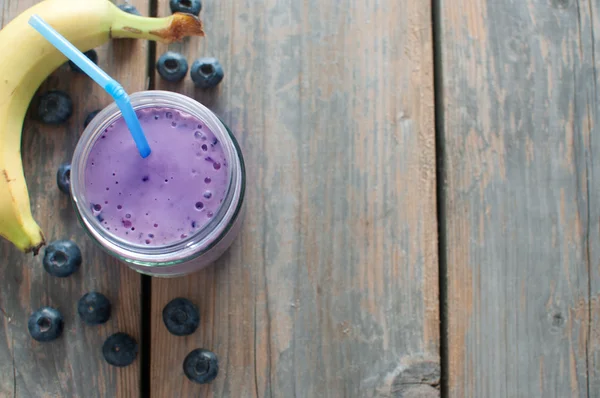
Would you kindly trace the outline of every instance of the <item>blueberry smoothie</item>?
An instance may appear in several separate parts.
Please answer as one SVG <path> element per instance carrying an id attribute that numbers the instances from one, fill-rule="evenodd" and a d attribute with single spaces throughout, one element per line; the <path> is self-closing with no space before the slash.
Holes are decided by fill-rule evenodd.
<path id="1" fill-rule="evenodd" d="M 160 107 L 138 109 L 138 117 L 152 150 L 151 155 L 145 159 L 140 157 L 124 120 L 120 118 L 103 131 L 92 147 L 85 166 L 85 196 L 93 214 L 107 232 L 134 245 L 163 246 L 179 242 L 199 231 L 217 214 L 228 190 L 230 174 L 224 149 L 209 127 L 197 118 L 175 109 Z"/>

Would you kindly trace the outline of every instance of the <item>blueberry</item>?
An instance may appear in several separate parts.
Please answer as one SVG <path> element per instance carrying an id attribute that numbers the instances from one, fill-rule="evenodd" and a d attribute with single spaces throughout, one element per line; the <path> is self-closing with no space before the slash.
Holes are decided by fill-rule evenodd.
<path id="1" fill-rule="evenodd" d="M 207 57 L 205 58 L 200 58 L 194 61 L 191 68 L 190 74 L 195 86 L 203 89 L 215 87 L 221 82 L 224 76 L 224 72 L 222 67 L 217 58 Z"/>
<path id="2" fill-rule="evenodd" d="M 49 307 L 42 307 L 30 315 L 28 322 L 28 330 L 33 339 L 42 342 L 46 342 L 51 341 L 59 337 L 62 333 L 64 325 L 62 314 L 56 309 Z"/>
<path id="3" fill-rule="evenodd" d="M 90 325 L 97 325 L 102 324 L 108 321 L 111 315 L 111 304 L 107 297 L 101 293 L 97 292 L 88 292 L 78 300 L 78 313 L 84 322 Z"/>
<path id="4" fill-rule="evenodd" d="M 87 115 L 85 120 L 84 123 L 84 129 L 89 125 L 94 118 L 101 110 L 94 110 Z"/>
<path id="5" fill-rule="evenodd" d="M 170 82 L 177 82 L 182 80 L 188 72 L 188 64 L 186 58 L 182 54 L 170 51 L 166 51 L 158 60 L 156 66 L 158 72 L 162 78 Z"/>
<path id="6" fill-rule="evenodd" d="M 57 171 L 56 178 L 57 184 L 59 189 L 64 193 L 69 194 L 70 192 L 70 185 L 71 163 L 64 163 L 59 166 Z"/>
<path id="7" fill-rule="evenodd" d="M 96 51 L 92 49 L 83 53 L 86 55 L 88 59 L 89 59 L 95 64 L 97 64 L 98 60 L 98 56 Z M 83 70 L 78 67 L 73 61 L 68 61 L 69 65 L 72 71 L 78 73 L 83 73 Z"/>
<path id="8" fill-rule="evenodd" d="M 184 298 L 175 298 L 164 307 L 162 314 L 165 325 L 169 332 L 177 336 L 183 336 L 191 334 L 199 327 L 200 317 L 197 307 L 190 301 Z"/>
<path id="9" fill-rule="evenodd" d="M 56 90 L 51 90 L 41 95 L 37 111 L 38 116 L 43 123 L 57 125 L 66 122 L 71 116 L 73 112 L 73 104 L 69 95 L 64 92 Z"/>
<path id="10" fill-rule="evenodd" d="M 45 248 L 45 252 L 43 260 L 43 265 L 45 269 L 50 275 L 58 277 L 65 277 L 69 276 L 78 270 L 82 262 L 82 258 L 80 250 L 74 242 L 67 240 L 59 240 L 53 242 Z"/>
<path id="11" fill-rule="evenodd" d="M 187 355 L 183 363 L 183 369 L 185 374 L 190 380 L 200 384 L 208 383 L 216 378 L 219 369 L 217 356 L 213 352 L 203 349 L 195 349 Z"/>
<path id="12" fill-rule="evenodd" d="M 118 332 L 107 338 L 102 347 L 102 351 L 105 361 L 111 365 L 119 367 L 124 367 L 130 365 L 136 359 L 138 351 L 138 345 L 136 340 L 126 333 Z"/>
<path id="13" fill-rule="evenodd" d="M 201 0 L 170 0 L 169 3 L 172 14 L 178 12 L 192 14 L 198 16 L 202 8 Z"/>
<path id="14" fill-rule="evenodd" d="M 141 14 L 137 9 L 135 6 L 128 4 L 121 4 L 123 5 L 119 5 L 118 8 L 127 13 L 133 14 L 134 15 L 141 16 Z"/>

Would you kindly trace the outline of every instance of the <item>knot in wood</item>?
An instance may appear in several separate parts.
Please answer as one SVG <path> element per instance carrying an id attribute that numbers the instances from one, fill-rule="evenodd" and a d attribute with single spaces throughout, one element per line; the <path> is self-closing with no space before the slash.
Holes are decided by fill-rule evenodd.
<path id="1" fill-rule="evenodd" d="M 408 366 L 403 366 L 402 370 L 397 374 L 392 383 L 391 393 L 391 397 L 398 398 L 440 398 L 440 392 L 439 388 L 440 382 L 440 364 L 434 361 L 422 360 L 410 363 Z"/>

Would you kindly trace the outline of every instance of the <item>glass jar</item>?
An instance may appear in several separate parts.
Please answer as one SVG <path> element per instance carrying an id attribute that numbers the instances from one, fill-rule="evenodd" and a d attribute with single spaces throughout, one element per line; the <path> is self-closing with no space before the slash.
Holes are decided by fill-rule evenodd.
<path id="1" fill-rule="evenodd" d="M 145 109 L 158 108 L 178 111 L 196 118 L 210 130 L 222 145 L 223 153 L 228 166 L 226 188 L 221 203 L 210 220 L 203 226 L 187 236 L 182 235 L 180 240 L 161 245 L 146 245 L 126 240 L 106 228 L 86 197 L 86 169 L 91 152 L 97 140 L 104 138 L 103 134 L 117 121 L 123 117 L 115 102 L 108 106 L 95 116 L 84 131 L 77 145 L 73 156 L 71 168 L 71 196 L 80 222 L 92 239 L 110 254 L 123 261 L 130 267 L 143 274 L 164 277 L 185 275 L 199 270 L 214 262 L 228 249 L 238 234 L 242 224 L 246 174 L 242 152 L 233 134 L 223 122 L 210 110 L 193 99 L 178 93 L 157 90 L 137 92 L 130 96 L 131 104 L 139 115 Z"/>

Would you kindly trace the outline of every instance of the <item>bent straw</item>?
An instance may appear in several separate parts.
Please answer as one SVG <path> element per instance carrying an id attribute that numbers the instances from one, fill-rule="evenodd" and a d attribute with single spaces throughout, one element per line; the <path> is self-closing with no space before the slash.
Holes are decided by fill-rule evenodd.
<path id="1" fill-rule="evenodd" d="M 142 158 L 145 158 L 150 155 L 151 150 L 143 131 L 138 118 L 131 104 L 128 96 L 122 86 L 88 58 L 78 49 L 37 15 L 32 15 L 29 20 L 29 24 L 35 29 L 47 40 L 80 68 L 109 94 L 113 97 L 117 105 L 121 111 L 135 143 Z"/>

